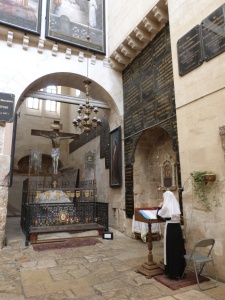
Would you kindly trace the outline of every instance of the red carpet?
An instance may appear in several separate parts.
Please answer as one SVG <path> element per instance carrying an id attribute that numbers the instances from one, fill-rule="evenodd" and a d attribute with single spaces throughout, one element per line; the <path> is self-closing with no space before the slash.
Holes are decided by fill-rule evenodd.
<path id="1" fill-rule="evenodd" d="M 154 276 L 154 279 L 166 286 L 172 290 L 175 290 L 192 285 L 197 284 L 195 273 L 188 271 L 185 273 L 185 277 L 182 279 L 172 279 L 167 277 L 167 275 L 160 275 Z M 205 278 L 207 277 L 200 276 L 199 278 L 199 282 L 209 281 L 211 279 Z"/>
<path id="2" fill-rule="evenodd" d="M 32 245 L 35 252 L 36 251 L 42 251 L 59 249 L 68 248 L 74 248 L 86 246 L 90 246 L 94 245 L 98 243 L 102 243 L 99 239 L 92 237 L 87 237 L 83 238 L 79 238 L 71 240 L 68 240 L 60 242 L 44 243 Z"/>

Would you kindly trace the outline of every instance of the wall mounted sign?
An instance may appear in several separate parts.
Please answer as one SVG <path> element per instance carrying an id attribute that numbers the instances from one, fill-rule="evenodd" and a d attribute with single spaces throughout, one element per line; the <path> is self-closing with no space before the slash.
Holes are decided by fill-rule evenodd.
<path id="1" fill-rule="evenodd" d="M 0 93 L 0 121 L 12 123 L 13 119 L 14 103 L 15 99 L 15 95 L 11 94 L 4 93 Z"/>

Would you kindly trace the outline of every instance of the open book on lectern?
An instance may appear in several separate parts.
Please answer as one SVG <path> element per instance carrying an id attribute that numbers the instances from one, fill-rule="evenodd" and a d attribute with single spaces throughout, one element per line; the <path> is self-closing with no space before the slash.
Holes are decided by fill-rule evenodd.
<path id="1" fill-rule="evenodd" d="M 157 219 L 156 212 L 157 214 L 157 210 L 138 210 L 139 213 L 142 214 L 143 217 L 148 220 Z"/>

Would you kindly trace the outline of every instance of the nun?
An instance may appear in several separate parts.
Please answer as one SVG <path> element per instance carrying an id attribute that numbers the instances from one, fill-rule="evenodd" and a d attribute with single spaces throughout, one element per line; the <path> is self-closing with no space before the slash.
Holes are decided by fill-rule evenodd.
<path id="1" fill-rule="evenodd" d="M 163 195 L 163 202 L 159 206 L 157 213 L 157 218 L 164 219 L 166 222 L 165 226 L 164 239 L 164 269 L 166 275 L 172 278 L 181 278 L 185 268 L 185 261 L 184 256 L 185 252 L 183 235 L 180 222 L 180 217 L 181 213 L 179 204 L 174 194 L 170 191 L 166 191 Z"/>

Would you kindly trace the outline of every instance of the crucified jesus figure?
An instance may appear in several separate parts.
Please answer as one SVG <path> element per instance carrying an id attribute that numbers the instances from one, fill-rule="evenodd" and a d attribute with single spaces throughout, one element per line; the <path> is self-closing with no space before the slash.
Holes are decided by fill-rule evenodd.
<path id="1" fill-rule="evenodd" d="M 57 132 L 51 132 L 47 135 L 43 134 L 40 131 L 40 136 L 51 139 L 52 143 L 52 147 L 51 154 L 52 160 L 53 174 L 57 174 L 58 172 L 58 164 L 60 153 L 60 144 L 61 140 L 68 139 L 73 139 L 78 136 L 76 135 L 72 135 L 65 137 L 60 137 Z"/>

